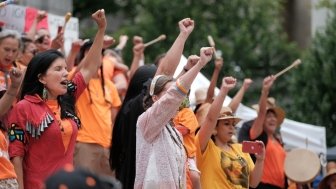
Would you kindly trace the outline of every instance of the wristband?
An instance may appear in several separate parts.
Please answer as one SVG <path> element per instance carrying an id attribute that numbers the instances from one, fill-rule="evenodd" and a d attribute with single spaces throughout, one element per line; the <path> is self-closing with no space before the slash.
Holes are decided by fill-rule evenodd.
<path id="1" fill-rule="evenodd" d="M 180 79 L 177 79 L 176 81 L 176 85 L 178 89 L 186 95 L 188 94 L 188 90 L 181 84 Z"/>

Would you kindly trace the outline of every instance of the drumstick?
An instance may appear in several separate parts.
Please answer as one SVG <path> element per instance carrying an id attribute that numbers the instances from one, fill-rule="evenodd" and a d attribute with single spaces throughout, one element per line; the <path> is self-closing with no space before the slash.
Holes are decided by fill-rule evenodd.
<path id="1" fill-rule="evenodd" d="M 274 76 L 276 78 L 283 74 L 294 67 L 302 63 L 301 62 L 301 61 L 302 60 L 298 59 L 294 61 L 291 65 L 279 72 Z"/>
<path id="2" fill-rule="evenodd" d="M 144 44 L 144 47 L 147 47 L 155 43 L 166 39 L 166 35 L 163 34 L 161 35 L 155 39 Z"/>
<path id="3" fill-rule="evenodd" d="M 217 59 L 218 58 L 216 54 L 215 43 L 211 35 L 208 35 L 207 39 L 208 38 L 209 45 L 214 48 L 214 54 L 213 54 L 215 59 Z"/>
<path id="4" fill-rule="evenodd" d="M 65 30 L 66 25 L 70 19 L 72 15 L 69 11 L 67 14 L 66 12 L 65 19 L 63 27 L 63 30 Z"/>
<path id="5" fill-rule="evenodd" d="M 0 8 L 2 8 L 10 4 L 13 4 L 17 2 L 16 0 L 7 0 L 0 3 Z"/>

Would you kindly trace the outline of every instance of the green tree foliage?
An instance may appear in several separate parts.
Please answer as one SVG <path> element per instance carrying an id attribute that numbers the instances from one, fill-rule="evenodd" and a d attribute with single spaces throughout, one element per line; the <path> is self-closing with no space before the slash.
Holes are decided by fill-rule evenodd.
<path id="1" fill-rule="evenodd" d="M 132 0 L 126 1 L 118 0 L 124 4 L 121 7 L 113 1 L 106 1 L 112 4 L 118 5 L 125 14 L 125 19 L 123 27 L 118 32 L 118 34 L 125 33 L 131 37 L 134 35 L 139 35 L 143 37 L 145 42 L 155 38 L 161 34 L 167 34 L 167 39 L 163 42 L 161 42 L 147 48 L 145 52 L 146 58 L 146 62 L 153 62 L 156 56 L 167 51 L 175 39 L 178 34 L 178 21 L 185 17 L 189 17 L 195 20 L 196 24 L 195 28 L 188 40 L 185 47 L 184 55 L 199 54 L 199 47 L 208 46 L 207 36 L 212 35 L 216 43 L 216 48 L 221 51 L 225 62 L 220 77 L 227 75 L 232 75 L 241 81 L 248 76 L 255 81 L 253 85 L 246 95 L 244 102 L 250 104 L 257 102 L 260 94 L 261 81 L 265 76 L 276 73 L 287 66 L 298 57 L 296 46 L 288 42 L 286 34 L 283 28 L 283 1 L 279 0 L 270 1 L 260 0 L 231 0 L 227 1 L 219 0 L 146 0 Z M 272 90 L 272 95 L 279 99 L 283 98 L 283 92 L 286 91 L 291 74 L 286 77 L 279 78 Z M 203 73 L 210 79 L 214 66 L 213 64 L 204 68 Z M 126 62 L 130 62 L 131 58 L 131 45 L 128 46 L 124 54 Z M 90 4 L 97 4 L 95 0 Z M 77 12 L 86 12 L 78 9 Z M 76 1 L 79 3 L 86 4 L 81 1 Z"/>
<path id="2" fill-rule="evenodd" d="M 335 56 L 336 48 L 336 16 L 330 16 L 327 22 L 325 30 L 317 32 L 312 45 L 305 57 L 303 63 L 300 67 L 301 67 L 296 74 L 291 89 L 294 99 L 294 103 L 290 110 L 290 114 L 292 118 L 305 122 L 317 125 L 325 126 L 327 130 L 327 142 L 328 146 L 336 145 L 336 138 L 334 134 L 336 133 L 336 100 L 335 96 L 336 88 L 336 54 Z M 336 5 L 332 6 L 331 5 L 332 15 L 336 15 Z"/>

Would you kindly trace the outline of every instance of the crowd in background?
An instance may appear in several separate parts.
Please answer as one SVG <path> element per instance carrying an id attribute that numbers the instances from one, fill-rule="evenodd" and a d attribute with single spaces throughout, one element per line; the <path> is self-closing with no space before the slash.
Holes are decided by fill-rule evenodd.
<path id="1" fill-rule="evenodd" d="M 133 37 L 133 58 L 128 67 L 123 60 L 122 55 L 124 47 L 129 44 L 127 35 L 120 36 L 118 45 L 113 37 L 105 35 L 106 23 L 105 13 L 102 9 L 92 14 L 92 19 L 96 22 L 97 30 L 94 39 L 73 41 L 69 54 L 64 56 L 64 27 L 52 40 L 47 29 L 37 28 L 37 24 L 46 16 L 46 11 L 39 11 L 28 32 L 21 34 L 13 30 L 3 29 L 0 33 L 0 88 L 1 92 L 0 107 L 1 124 L 0 141 L 0 189 L 5 188 L 35 189 L 44 188 L 169 188 L 251 188 L 270 189 L 311 187 L 292 182 L 286 177 L 284 167 L 286 153 L 279 132 L 279 128 L 285 117 L 285 111 L 276 105 L 274 98 L 268 97 L 276 78 L 272 75 L 264 77 L 258 105 L 254 106 L 258 113 L 256 118 L 243 124 L 242 129 L 236 134 L 236 124 L 242 120 L 234 114 L 253 80 L 247 78 L 228 106 L 223 106 L 225 98 L 237 82 L 234 77 L 228 76 L 222 77 L 219 93 L 215 95 L 215 89 L 224 60 L 216 55 L 213 47 L 200 47 L 199 55 L 190 55 L 180 74 L 174 78 L 173 76 L 182 56 L 185 43 L 195 28 L 195 21 L 190 18 L 184 18 L 178 23 L 179 33 L 171 47 L 152 64 L 144 62 L 145 46 L 141 37 L 137 36 Z M 210 85 L 196 91 L 196 106 L 192 109 L 188 98 L 191 85 L 202 68 L 213 61 L 215 65 Z M 336 188 L 336 174 L 335 167 L 331 167 L 328 174 L 320 183 L 319 189 Z M 255 141 L 251 145 L 260 150 L 250 154 L 243 148 L 242 141 Z"/>

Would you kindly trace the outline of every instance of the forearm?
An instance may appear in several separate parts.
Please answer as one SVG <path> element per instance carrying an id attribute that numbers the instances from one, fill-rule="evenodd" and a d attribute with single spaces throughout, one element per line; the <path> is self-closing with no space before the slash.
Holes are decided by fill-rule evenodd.
<path id="1" fill-rule="evenodd" d="M 67 58 L 66 63 L 67 61 L 67 69 L 69 72 L 73 69 L 76 57 L 77 54 L 75 52 L 71 51 L 70 52 L 70 53 Z"/>
<path id="2" fill-rule="evenodd" d="M 210 104 L 214 96 L 214 91 L 217 83 L 220 70 L 215 68 L 215 69 L 212 76 L 209 87 L 207 91 L 207 96 L 205 102 L 210 102 Z"/>
<path id="3" fill-rule="evenodd" d="M 228 89 L 222 87 L 219 93 L 214 100 L 211 105 L 207 115 L 204 121 L 201 126 L 201 128 L 199 132 L 199 141 L 202 153 L 203 152 L 204 152 L 206 148 L 209 139 L 210 139 L 214 129 L 216 126 L 217 120 L 219 116 L 223 103 L 228 92 Z"/>
<path id="4" fill-rule="evenodd" d="M 35 40 L 35 36 L 37 31 L 37 26 L 38 22 L 35 18 L 28 32 L 27 31 L 27 35 L 30 39 Z"/>
<path id="5" fill-rule="evenodd" d="M 259 108 L 257 117 L 255 121 L 254 121 L 250 131 L 250 138 L 252 139 L 256 139 L 263 131 L 263 123 L 265 119 L 266 113 L 267 99 L 269 91 L 267 90 L 262 90 L 261 96 L 259 102 Z"/>
<path id="6" fill-rule="evenodd" d="M 229 105 L 229 106 L 231 109 L 233 113 L 235 113 L 238 107 L 242 100 L 245 93 L 245 90 L 243 86 L 240 89 L 233 98 Z"/>
<path id="7" fill-rule="evenodd" d="M 12 159 L 12 163 L 13 165 L 17 176 L 17 180 L 19 185 L 19 189 L 24 189 L 23 172 L 23 168 L 22 164 L 23 158 L 21 157 L 15 157 Z"/>
<path id="8" fill-rule="evenodd" d="M 82 64 L 81 71 L 86 82 L 87 84 L 89 80 L 96 72 L 101 65 L 102 61 L 102 54 L 103 42 L 105 31 L 105 27 L 104 29 L 100 28 L 102 29 L 99 29 L 96 35 L 93 43 L 88 53 L 84 58 L 80 64 Z"/>
<path id="9" fill-rule="evenodd" d="M 185 43 L 188 37 L 188 35 L 184 33 L 180 33 L 176 40 L 175 41 L 162 60 L 162 62 L 159 66 L 156 75 L 160 75 L 161 74 L 169 76 L 173 76 L 174 73 L 180 61 L 183 51 Z"/>
<path id="10" fill-rule="evenodd" d="M 251 173 L 250 178 L 250 183 L 249 181 L 250 187 L 254 188 L 257 187 L 260 182 L 262 178 L 263 173 L 264 161 L 265 160 L 257 159 L 256 164 L 255 162 L 255 166 Z"/>
<path id="11" fill-rule="evenodd" d="M 131 67 L 129 73 L 129 78 L 130 80 L 133 76 L 135 72 L 139 67 L 141 59 L 141 55 L 139 56 L 134 56 L 132 62 Z"/>
<path id="12" fill-rule="evenodd" d="M 4 115 L 10 108 L 16 99 L 17 93 L 19 86 L 10 86 L 7 90 L 4 95 L 0 100 L 0 117 Z"/>

